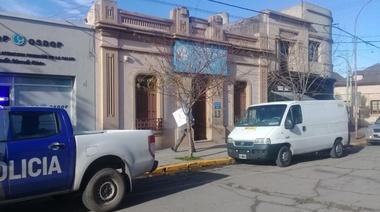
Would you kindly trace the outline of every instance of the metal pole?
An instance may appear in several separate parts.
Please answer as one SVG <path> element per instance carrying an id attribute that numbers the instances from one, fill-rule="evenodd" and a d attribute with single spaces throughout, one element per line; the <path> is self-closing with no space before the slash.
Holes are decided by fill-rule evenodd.
<path id="1" fill-rule="evenodd" d="M 349 95 L 350 97 L 349 92 L 350 94 L 349 88 L 351 88 L 350 86 L 350 82 L 351 68 L 349 64 L 349 62 L 346 57 L 340 56 L 336 56 L 339 57 L 345 60 L 346 62 L 346 104 L 348 108 L 349 104 L 349 99 L 350 101 Z"/>
<path id="2" fill-rule="evenodd" d="M 355 138 L 358 138 L 358 116 L 359 110 L 358 99 L 357 80 L 357 39 L 356 32 L 357 22 L 358 18 L 365 6 L 366 6 L 373 0 L 368 0 L 365 5 L 362 6 L 356 17 L 354 27 L 354 101 L 354 109 L 355 127 Z"/>

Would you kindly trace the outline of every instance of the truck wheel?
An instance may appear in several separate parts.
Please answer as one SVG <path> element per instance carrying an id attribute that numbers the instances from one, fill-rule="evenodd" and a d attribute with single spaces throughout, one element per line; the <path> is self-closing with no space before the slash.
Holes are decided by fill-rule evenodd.
<path id="1" fill-rule="evenodd" d="M 343 146 L 340 140 L 336 140 L 331 150 L 330 151 L 330 156 L 333 158 L 339 158 L 343 156 Z"/>
<path id="2" fill-rule="evenodd" d="M 281 147 L 278 153 L 278 155 L 276 161 L 277 166 L 281 167 L 285 167 L 290 165 L 291 161 L 291 157 L 292 157 L 290 149 L 286 146 L 282 146 L 284 147 Z"/>
<path id="3" fill-rule="evenodd" d="M 110 168 L 106 168 L 99 171 L 91 178 L 86 187 L 82 195 L 82 199 L 83 203 L 89 210 L 96 211 L 109 211 L 113 210 L 120 204 L 124 197 L 125 189 L 125 182 L 123 176 L 119 172 L 114 169 Z"/>

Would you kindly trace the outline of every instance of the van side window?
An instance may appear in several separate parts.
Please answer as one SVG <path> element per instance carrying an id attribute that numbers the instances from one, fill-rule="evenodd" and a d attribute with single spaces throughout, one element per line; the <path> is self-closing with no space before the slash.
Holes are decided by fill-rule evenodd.
<path id="1" fill-rule="evenodd" d="M 289 110 L 287 115 L 287 119 L 288 119 L 292 120 L 294 124 L 299 124 L 303 122 L 302 112 L 301 109 L 300 105 L 293 105 Z"/>
<path id="2" fill-rule="evenodd" d="M 59 128 L 57 118 L 55 112 L 48 112 L 20 111 L 22 112 L 16 111 L 9 112 L 10 122 L 12 130 L 12 139 L 15 140 L 37 138 L 48 137 L 59 133 Z"/>

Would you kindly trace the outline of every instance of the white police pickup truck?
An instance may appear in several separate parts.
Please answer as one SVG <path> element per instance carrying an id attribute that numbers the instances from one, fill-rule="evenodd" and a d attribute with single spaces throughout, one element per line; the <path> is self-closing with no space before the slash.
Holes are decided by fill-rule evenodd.
<path id="1" fill-rule="evenodd" d="M 46 196 L 58 195 L 71 192 L 82 192 L 82 199 L 84 204 L 89 210 L 98 211 L 107 211 L 114 210 L 123 199 L 124 193 L 132 190 L 132 179 L 146 172 L 153 171 L 159 165 L 155 159 L 155 138 L 150 130 L 109 130 L 89 132 L 78 135 L 74 135 L 70 119 L 65 110 L 56 108 L 40 107 L 0 107 L 0 204 L 8 203 Z"/>

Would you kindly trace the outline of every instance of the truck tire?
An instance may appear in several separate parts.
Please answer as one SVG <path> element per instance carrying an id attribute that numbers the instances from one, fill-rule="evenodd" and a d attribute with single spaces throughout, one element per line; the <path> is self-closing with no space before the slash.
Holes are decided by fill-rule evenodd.
<path id="1" fill-rule="evenodd" d="M 340 140 L 336 140 L 331 150 L 330 151 L 330 156 L 333 158 L 339 158 L 343 156 L 343 146 Z"/>
<path id="2" fill-rule="evenodd" d="M 88 183 L 82 195 L 82 199 L 83 203 L 89 210 L 96 211 L 109 211 L 113 210 L 120 204 L 124 197 L 125 189 L 125 181 L 123 177 L 119 172 L 114 169 L 110 168 L 104 168 L 95 173 Z"/>
<path id="3" fill-rule="evenodd" d="M 282 167 L 286 167 L 290 165 L 291 161 L 291 159 L 292 155 L 290 150 L 288 146 L 282 146 L 279 151 L 277 157 L 276 162 L 277 166 Z"/>

